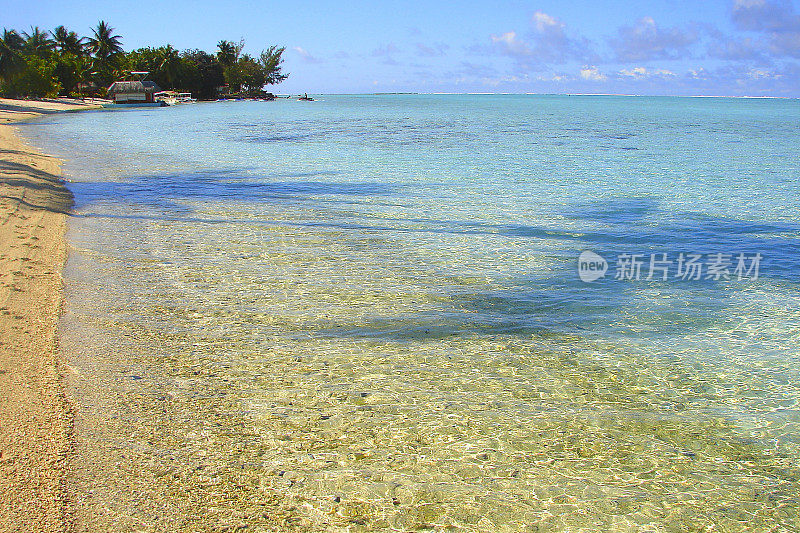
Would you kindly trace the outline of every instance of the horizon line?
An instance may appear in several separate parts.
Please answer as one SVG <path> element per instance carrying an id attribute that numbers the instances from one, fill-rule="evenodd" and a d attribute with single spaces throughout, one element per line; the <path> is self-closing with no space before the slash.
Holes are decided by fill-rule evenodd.
<path id="1" fill-rule="evenodd" d="M 569 92 L 559 93 L 544 92 L 540 93 L 532 92 L 433 92 L 411 91 L 388 91 L 386 92 L 335 92 L 327 93 L 323 92 L 307 93 L 320 96 L 332 95 L 351 96 L 379 96 L 402 95 L 439 95 L 502 96 L 610 96 L 635 97 L 714 98 L 757 99 L 774 99 L 799 100 L 800 96 L 745 95 L 723 95 L 707 94 L 685 95 L 651 94 L 613 93 L 573 93 Z M 283 93 L 291 96 L 294 93 Z"/>

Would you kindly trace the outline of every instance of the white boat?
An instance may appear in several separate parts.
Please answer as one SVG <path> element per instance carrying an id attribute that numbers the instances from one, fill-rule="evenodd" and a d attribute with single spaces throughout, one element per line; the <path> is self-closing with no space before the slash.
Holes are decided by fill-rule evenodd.
<path id="1" fill-rule="evenodd" d="M 156 101 L 162 102 L 167 105 L 173 105 L 196 102 L 197 100 L 192 97 L 191 93 L 186 92 L 166 91 L 160 91 L 154 95 Z"/>

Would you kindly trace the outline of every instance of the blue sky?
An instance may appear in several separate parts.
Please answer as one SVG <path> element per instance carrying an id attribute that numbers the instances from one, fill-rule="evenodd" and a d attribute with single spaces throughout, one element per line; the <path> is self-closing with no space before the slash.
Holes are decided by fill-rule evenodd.
<path id="1" fill-rule="evenodd" d="M 0 0 L 0 26 L 27 31 L 33 24 L 50 30 L 61 23 L 85 36 L 100 18 L 110 23 L 122 37 L 125 50 L 170 43 L 178 49 L 197 48 L 212 51 L 220 39 L 245 40 L 245 51 L 256 53 L 273 43 L 286 47 L 285 70 L 292 76 L 274 91 L 281 93 L 443 92 L 590 93 L 785 96 L 800 97 L 800 6 L 791 0 L 657 1 L 636 3 L 619 1 L 547 1 L 445 2 L 284 0 L 276 3 L 238 0 L 183 2 L 41 1 L 27 2 Z"/>

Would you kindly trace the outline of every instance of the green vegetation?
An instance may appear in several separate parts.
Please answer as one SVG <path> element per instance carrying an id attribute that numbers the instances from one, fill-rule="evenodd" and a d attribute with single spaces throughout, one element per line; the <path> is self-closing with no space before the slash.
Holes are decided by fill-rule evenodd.
<path id="1" fill-rule="evenodd" d="M 28 33 L 5 28 L 0 38 L 0 95 L 10 97 L 53 97 L 59 95 L 81 96 L 85 95 L 104 96 L 106 88 L 115 80 L 123 78 L 132 71 L 150 71 L 149 79 L 155 81 L 162 89 L 189 92 L 199 99 L 213 99 L 220 95 L 234 94 L 248 96 L 263 94 L 263 86 L 277 84 L 288 77 L 281 72 L 283 47 L 271 46 L 256 57 L 243 53 L 244 42 L 219 41 L 216 53 L 210 53 L 200 50 L 187 50 L 180 52 L 170 45 L 140 48 L 126 53 L 122 47 L 122 39 L 106 21 L 100 21 L 89 37 L 82 37 L 62 25 L 49 32 L 33 26 Z"/>

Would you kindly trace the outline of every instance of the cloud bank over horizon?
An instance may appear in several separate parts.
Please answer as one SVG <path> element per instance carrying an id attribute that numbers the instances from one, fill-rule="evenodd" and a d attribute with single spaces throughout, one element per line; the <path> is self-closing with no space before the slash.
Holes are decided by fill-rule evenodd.
<path id="1" fill-rule="evenodd" d="M 682 24 L 663 24 L 654 16 L 641 16 L 593 38 L 574 30 L 555 13 L 536 9 L 516 26 L 474 38 L 473 42 L 460 46 L 437 40 L 418 30 L 411 30 L 408 42 L 381 42 L 370 54 L 384 66 L 391 67 L 389 76 L 375 76 L 370 88 L 377 92 L 409 91 L 430 92 L 522 92 L 766 96 L 800 97 L 800 14 L 790 0 L 735 0 L 728 3 L 725 29 L 707 20 L 690 20 Z M 337 63 L 336 55 L 317 58 L 317 63 Z M 297 48 L 300 58 L 308 60 L 306 50 Z"/>

